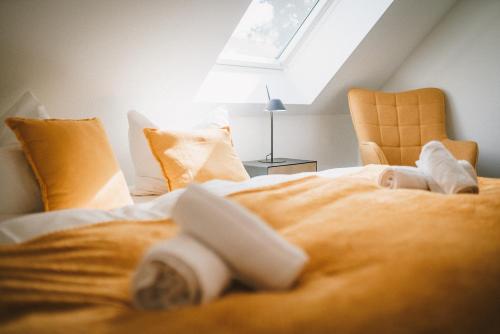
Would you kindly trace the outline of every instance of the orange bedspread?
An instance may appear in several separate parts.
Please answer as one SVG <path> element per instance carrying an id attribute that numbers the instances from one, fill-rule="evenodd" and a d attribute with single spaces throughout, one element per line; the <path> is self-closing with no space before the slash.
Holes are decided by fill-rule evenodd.
<path id="1" fill-rule="evenodd" d="M 47 235 L 23 244 L 0 248 L 0 333 L 193 333 L 261 333 L 395 332 L 435 331 L 444 332 L 500 332 L 500 179 L 480 179 L 480 195 L 443 195 L 421 191 L 380 189 L 372 179 L 381 169 L 369 166 L 362 173 L 333 180 L 317 177 L 310 177 L 282 184 L 234 194 L 228 197 L 253 210 L 277 229 L 289 240 L 305 249 L 311 260 L 295 288 L 287 292 L 252 292 L 236 286 L 219 300 L 210 304 L 171 311 L 137 311 L 131 308 L 128 287 L 130 276 L 145 249 L 155 241 L 169 237 L 176 233 L 176 227 L 169 221 L 143 222 L 111 222 Z"/>

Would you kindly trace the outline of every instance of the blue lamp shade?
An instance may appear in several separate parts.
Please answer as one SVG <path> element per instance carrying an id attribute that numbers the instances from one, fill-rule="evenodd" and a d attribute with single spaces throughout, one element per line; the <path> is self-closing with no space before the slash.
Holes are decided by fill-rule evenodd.
<path id="1" fill-rule="evenodd" d="M 280 99 L 271 99 L 266 106 L 265 110 L 274 112 L 277 111 L 286 111 L 286 109 L 284 105 Z"/>

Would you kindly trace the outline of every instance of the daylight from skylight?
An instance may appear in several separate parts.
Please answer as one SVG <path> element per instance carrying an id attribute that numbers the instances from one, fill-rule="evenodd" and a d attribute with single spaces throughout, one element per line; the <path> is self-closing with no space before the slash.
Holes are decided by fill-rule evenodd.
<path id="1" fill-rule="evenodd" d="M 218 63 L 235 64 L 248 62 L 253 63 L 277 63 L 289 44 L 297 34 L 311 13 L 321 0 L 253 0 L 218 58 Z"/>

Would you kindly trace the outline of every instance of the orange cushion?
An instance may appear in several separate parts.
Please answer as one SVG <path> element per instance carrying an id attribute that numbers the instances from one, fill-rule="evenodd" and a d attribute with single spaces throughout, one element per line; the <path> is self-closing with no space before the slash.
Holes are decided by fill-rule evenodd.
<path id="1" fill-rule="evenodd" d="M 20 118 L 9 118 L 5 122 L 14 132 L 21 143 L 25 154 L 35 174 L 40 186 L 44 207 L 46 211 L 71 208 L 82 208 L 109 209 L 131 204 L 132 202 L 125 179 L 112 150 L 101 122 L 97 119 L 71 120 L 40 120 Z"/>
<path id="2" fill-rule="evenodd" d="M 170 191 L 185 187 L 192 182 L 200 183 L 214 179 L 220 179 L 234 181 L 242 181 L 250 179 L 241 161 L 238 157 L 231 143 L 231 138 L 229 130 L 225 129 L 213 129 L 195 130 L 187 132 L 177 131 L 163 131 L 156 129 L 143 129 L 153 154 L 160 163 Z"/>

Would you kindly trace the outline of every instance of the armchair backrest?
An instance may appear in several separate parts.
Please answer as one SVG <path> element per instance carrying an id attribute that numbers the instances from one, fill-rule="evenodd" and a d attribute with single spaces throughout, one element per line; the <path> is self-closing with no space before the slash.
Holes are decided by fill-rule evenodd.
<path id="1" fill-rule="evenodd" d="M 351 89 L 348 94 L 349 106 L 358 140 L 360 144 L 364 142 L 374 142 L 381 148 L 390 165 L 403 165 L 414 166 L 423 145 L 432 140 L 442 140 L 447 138 L 445 126 L 445 100 L 444 93 L 438 88 L 425 88 L 399 93 L 390 93 L 358 89 Z"/>

